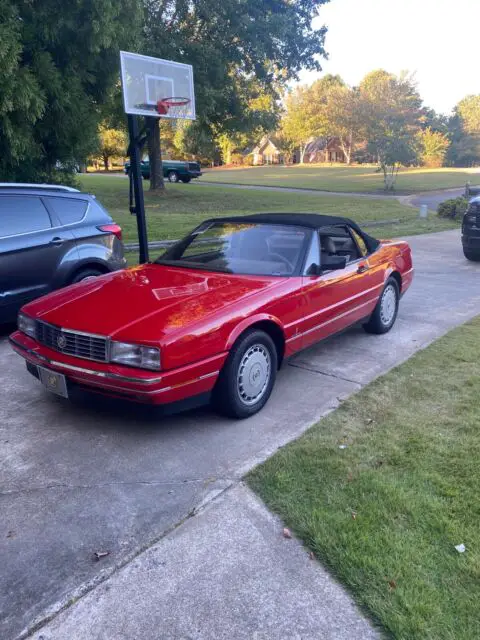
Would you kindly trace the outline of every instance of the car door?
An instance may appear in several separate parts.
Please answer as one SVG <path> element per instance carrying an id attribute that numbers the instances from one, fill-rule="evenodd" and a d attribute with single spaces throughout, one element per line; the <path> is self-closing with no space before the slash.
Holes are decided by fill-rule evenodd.
<path id="1" fill-rule="evenodd" d="M 365 245 L 361 246 L 350 228 L 346 225 L 338 225 L 321 229 L 318 234 L 318 263 L 322 269 L 320 275 L 304 275 L 303 289 L 306 300 L 305 313 L 299 329 L 302 335 L 302 349 L 366 318 L 372 313 L 381 291 L 381 274 L 376 270 L 370 270 L 368 251 Z M 346 257 L 346 267 L 341 269 L 329 270 L 322 266 L 330 255 Z"/>
<path id="2" fill-rule="evenodd" d="M 3 306 L 5 313 L 13 308 L 17 309 L 27 302 L 46 293 L 51 290 L 53 277 L 65 251 L 65 246 L 72 238 L 72 233 L 53 226 L 51 217 L 40 196 L 9 194 L 0 196 L 0 311 Z"/>

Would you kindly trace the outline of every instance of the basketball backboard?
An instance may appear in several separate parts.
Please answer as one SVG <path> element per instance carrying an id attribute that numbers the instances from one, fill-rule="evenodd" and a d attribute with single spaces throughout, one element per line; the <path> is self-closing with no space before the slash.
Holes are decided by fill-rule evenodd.
<path id="1" fill-rule="evenodd" d="M 193 83 L 193 72 L 192 65 L 121 51 L 120 53 L 122 86 L 125 112 L 131 114 L 169 118 L 195 119 L 195 99 Z"/>

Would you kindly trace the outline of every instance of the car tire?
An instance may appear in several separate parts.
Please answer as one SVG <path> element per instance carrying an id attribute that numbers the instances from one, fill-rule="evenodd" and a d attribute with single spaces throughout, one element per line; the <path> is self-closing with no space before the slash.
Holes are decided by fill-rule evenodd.
<path id="1" fill-rule="evenodd" d="M 86 268 L 76 273 L 71 280 L 69 284 L 74 284 L 82 281 L 88 278 L 95 277 L 99 277 L 97 276 L 103 275 L 104 272 L 98 269 L 92 268 Z"/>
<path id="2" fill-rule="evenodd" d="M 191 177 L 187 177 L 189 176 L 185 177 L 182 177 L 181 180 L 183 183 L 187 184 L 191 182 Z"/>
<path id="3" fill-rule="evenodd" d="M 369 320 L 364 326 L 365 332 L 379 335 L 384 334 L 391 330 L 396 320 L 398 312 L 400 296 L 399 287 L 397 281 L 393 278 L 389 278 L 386 283 L 379 300 Z"/>
<path id="4" fill-rule="evenodd" d="M 480 251 L 477 251 L 464 247 L 463 251 L 466 259 L 473 262 L 479 262 L 480 260 Z"/>
<path id="5" fill-rule="evenodd" d="M 275 382 L 278 365 L 278 356 L 276 347 L 271 337 L 263 331 L 253 329 L 243 334 L 234 345 L 220 374 L 213 396 L 214 406 L 223 414 L 231 418 L 242 419 L 250 417 L 262 409 L 270 397 Z"/>
<path id="6" fill-rule="evenodd" d="M 169 171 L 167 177 L 170 183 L 177 183 L 179 180 L 179 176 L 178 172 L 174 171 Z"/>

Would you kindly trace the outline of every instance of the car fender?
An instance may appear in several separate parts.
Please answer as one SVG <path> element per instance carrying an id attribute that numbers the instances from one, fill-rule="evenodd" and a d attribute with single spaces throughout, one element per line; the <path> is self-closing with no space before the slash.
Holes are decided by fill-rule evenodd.
<path id="1" fill-rule="evenodd" d="M 256 324 L 267 321 L 275 324 L 281 331 L 285 339 L 285 333 L 284 328 L 281 322 L 277 317 L 264 313 L 259 313 L 244 319 L 238 324 L 235 327 L 231 332 L 227 340 L 225 348 L 226 351 L 230 350 L 241 334 Z"/>
<path id="2" fill-rule="evenodd" d="M 82 260 L 77 259 L 75 262 L 70 262 L 58 275 L 55 282 L 55 289 L 63 287 L 69 284 L 75 274 L 84 268 L 93 268 L 98 267 L 98 269 L 106 273 L 110 271 L 108 264 L 104 261 L 103 261 L 94 257 L 92 258 L 86 258 Z"/>

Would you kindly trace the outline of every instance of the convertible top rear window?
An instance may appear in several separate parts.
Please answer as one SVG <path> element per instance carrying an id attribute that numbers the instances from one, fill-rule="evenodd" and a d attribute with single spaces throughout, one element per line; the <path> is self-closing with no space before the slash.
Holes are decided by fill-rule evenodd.
<path id="1" fill-rule="evenodd" d="M 195 229 L 191 234 L 168 250 L 156 263 L 246 275 L 283 276 L 299 275 L 312 231 L 305 228 L 289 225 L 257 223 L 246 220 L 241 222 L 220 222 L 210 221 Z"/>

